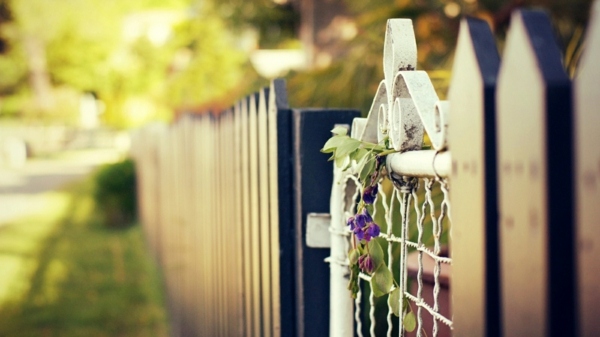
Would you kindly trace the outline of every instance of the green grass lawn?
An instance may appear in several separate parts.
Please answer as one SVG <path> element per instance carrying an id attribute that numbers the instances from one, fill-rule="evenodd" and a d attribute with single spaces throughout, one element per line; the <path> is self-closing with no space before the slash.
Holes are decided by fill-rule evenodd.
<path id="1" fill-rule="evenodd" d="M 110 229 L 103 227 L 93 211 L 92 182 L 88 179 L 56 192 L 46 193 L 47 209 L 42 213 L 18 220 L 0 227 L 0 336 L 44 336 L 168 336 L 168 326 L 160 275 L 146 249 L 139 224 L 125 229 Z"/>

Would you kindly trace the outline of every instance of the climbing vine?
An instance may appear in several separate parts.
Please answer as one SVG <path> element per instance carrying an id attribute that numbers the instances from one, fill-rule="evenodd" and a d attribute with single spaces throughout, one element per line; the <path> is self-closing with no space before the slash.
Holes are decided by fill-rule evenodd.
<path id="1" fill-rule="evenodd" d="M 380 227 L 373 219 L 375 199 L 378 193 L 379 184 L 386 175 L 385 159 L 387 155 L 395 152 L 389 145 L 389 141 L 386 137 L 380 145 L 352 138 L 347 135 L 347 129 L 343 127 L 337 127 L 332 130 L 333 135 L 325 144 L 320 152 L 331 154 L 330 160 L 334 161 L 337 167 L 346 170 L 355 165 L 359 181 L 362 186 L 362 192 L 356 206 L 356 213 L 348 218 L 346 223 L 352 233 L 352 246 L 348 254 L 350 274 L 350 280 L 348 286 L 352 297 L 356 298 L 359 288 L 359 275 L 361 271 L 370 276 L 370 285 L 374 296 L 378 297 L 388 294 L 388 302 L 394 314 L 400 317 L 399 306 L 402 294 L 398 285 L 385 261 L 383 249 L 377 238 L 380 236 Z M 411 311 L 403 313 L 403 328 L 408 331 L 413 331 L 416 326 L 415 315 Z M 410 308 L 408 300 L 404 298 L 405 303 L 404 308 Z"/>

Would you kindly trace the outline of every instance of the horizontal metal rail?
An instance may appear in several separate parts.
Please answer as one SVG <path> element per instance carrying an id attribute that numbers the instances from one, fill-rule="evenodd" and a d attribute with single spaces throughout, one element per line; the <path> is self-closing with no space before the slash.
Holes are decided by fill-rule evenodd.
<path id="1" fill-rule="evenodd" d="M 387 162 L 388 168 L 391 172 L 401 176 L 407 176 L 423 178 L 430 177 L 434 177 L 447 178 L 451 172 L 451 153 L 448 151 L 441 152 L 434 150 L 420 150 L 418 151 L 411 151 L 400 153 L 395 153 L 388 155 Z"/>

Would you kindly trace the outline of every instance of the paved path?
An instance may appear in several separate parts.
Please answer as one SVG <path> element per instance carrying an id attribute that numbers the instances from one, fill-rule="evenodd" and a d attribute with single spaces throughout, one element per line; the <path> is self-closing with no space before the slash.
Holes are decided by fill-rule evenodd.
<path id="1" fill-rule="evenodd" d="M 100 150 L 91 150 L 66 152 L 52 158 L 34 159 L 29 160 L 23 167 L 17 169 L 13 168 L 0 168 L 0 225 L 22 216 L 37 212 L 44 207 L 44 192 L 52 191 L 71 181 L 79 179 L 88 174 L 100 164 L 117 161 L 120 157 L 117 151 L 112 149 L 104 149 Z"/>

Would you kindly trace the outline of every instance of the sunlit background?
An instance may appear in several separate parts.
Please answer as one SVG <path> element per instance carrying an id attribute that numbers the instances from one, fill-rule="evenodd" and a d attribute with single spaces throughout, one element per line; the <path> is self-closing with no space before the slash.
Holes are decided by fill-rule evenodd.
<path id="1" fill-rule="evenodd" d="M 118 162 L 127 156 L 129 130 L 153 121 L 169 122 L 183 113 L 217 112 L 277 77 L 285 77 L 291 106 L 359 108 L 366 115 L 379 81 L 383 78 L 382 55 L 386 19 L 397 17 L 413 19 L 418 47 L 418 69 L 428 70 L 441 98 L 445 97 L 460 18 L 468 14 L 485 19 L 497 34 L 500 49 L 512 10 L 521 6 L 545 8 L 551 13 L 563 49 L 565 65 L 571 76 L 575 76 L 589 11 L 590 0 L 243 0 L 0 0 L 0 336 L 19 336 L 22 331 L 28 336 L 83 335 L 166 335 L 168 327 L 158 272 L 144 250 L 142 234 L 135 226 L 119 231 L 107 231 L 95 209 L 99 175 L 93 170 L 101 164 Z"/>

